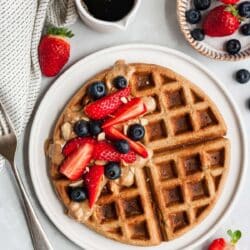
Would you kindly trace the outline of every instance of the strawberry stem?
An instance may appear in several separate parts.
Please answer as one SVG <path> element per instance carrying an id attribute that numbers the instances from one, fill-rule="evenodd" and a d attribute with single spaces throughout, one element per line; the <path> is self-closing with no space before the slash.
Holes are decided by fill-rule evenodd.
<path id="1" fill-rule="evenodd" d="M 47 33 L 47 34 L 54 35 L 62 36 L 63 37 L 72 38 L 74 35 L 71 30 L 68 29 L 63 27 L 58 27 L 60 28 L 51 26 L 49 28 L 48 26 Z"/>
<path id="2" fill-rule="evenodd" d="M 227 6 L 225 10 L 229 12 L 234 16 L 239 18 L 239 13 L 235 5 L 231 5 L 231 4 Z"/>

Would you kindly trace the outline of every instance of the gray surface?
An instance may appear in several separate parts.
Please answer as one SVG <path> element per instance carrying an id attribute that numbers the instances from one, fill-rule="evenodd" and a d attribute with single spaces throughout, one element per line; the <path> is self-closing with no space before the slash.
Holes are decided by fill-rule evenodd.
<path id="1" fill-rule="evenodd" d="M 155 1 L 149 0 L 144 0 L 136 18 L 133 24 L 129 26 L 128 31 L 114 34 L 100 34 L 90 30 L 79 21 L 72 28 L 76 36 L 71 40 L 72 50 L 71 58 L 67 68 L 78 60 L 91 53 L 100 49 L 111 46 L 131 42 L 135 42 L 152 43 L 170 47 L 183 52 L 198 60 L 212 71 L 217 78 L 221 80 L 232 95 L 242 113 L 243 119 L 245 126 L 249 132 L 250 116 L 250 112 L 246 107 L 246 99 L 250 97 L 250 84 L 242 85 L 238 84 L 233 80 L 232 76 L 235 70 L 244 67 L 250 69 L 250 60 L 234 63 L 213 61 L 200 55 L 187 44 L 179 30 L 176 18 L 174 0 L 159 0 Z M 0 235 L 1 249 L 10 250 L 28 250 L 32 249 L 24 218 L 20 207 L 11 176 L 6 166 L 0 175 L 0 223 L 1 231 Z M 59 232 L 47 218 L 39 206 L 32 189 L 29 179 L 29 175 L 27 161 L 28 135 L 29 129 L 27 129 L 24 141 L 20 146 L 17 156 L 17 165 L 19 165 L 28 189 L 30 190 L 32 198 L 40 219 L 53 245 L 56 250 L 75 250 L 79 248 L 72 243 Z M 239 201 L 236 205 L 231 215 L 224 223 L 216 236 L 223 236 L 225 231 L 230 228 L 235 229 L 241 229 L 245 235 L 239 245 L 241 250 L 249 249 L 250 240 L 249 236 L 250 226 L 249 219 L 250 203 L 248 198 L 250 187 L 250 181 L 245 184 L 241 193 Z M 42 95 L 50 85 L 54 79 L 44 79 L 42 83 Z M 246 179 L 250 179 L 250 174 L 248 170 Z M 45 114 L 45 119 L 49 119 L 49 114 Z M 197 249 L 206 249 L 205 247 L 201 247 Z M 250 137 L 248 132 L 248 142 Z"/>

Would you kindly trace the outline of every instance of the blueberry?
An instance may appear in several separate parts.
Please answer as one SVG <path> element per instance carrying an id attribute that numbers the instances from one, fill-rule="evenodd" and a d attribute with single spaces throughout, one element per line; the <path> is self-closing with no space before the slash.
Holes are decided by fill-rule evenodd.
<path id="1" fill-rule="evenodd" d="M 205 10 L 209 8 L 211 4 L 211 0 L 194 0 L 194 5 L 197 10 Z"/>
<path id="2" fill-rule="evenodd" d="M 201 19 L 201 14 L 199 10 L 191 9 L 187 11 L 186 12 L 185 14 L 187 22 L 191 24 L 195 24 L 199 22 Z"/>
<path id="3" fill-rule="evenodd" d="M 123 153 L 121 154 L 125 154 L 129 152 L 130 151 L 130 147 L 129 143 L 125 140 L 119 140 L 114 143 L 114 144 L 118 152 Z"/>
<path id="4" fill-rule="evenodd" d="M 250 23 L 249 23 L 242 25 L 240 29 L 241 33 L 246 36 L 249 36 L 250 34 Z"/>
<path id="5" fill-rule="evenodd" d="M 127 79 L 125 77 L 121 76 L 117 76 L 115 79 L 114 77 L 113 84 L 117 89 L 122 89 L 126 88 L 128 83 L 127 84 Z"/>
<path id="6" fill-rule="evenodd" d="M 105 176 L 109 179 L 114 180 L 120 177 L 121 173 L 121 169 L 119 164 L 115 162 L 110 162 L 106 165 L 105 166 L 105 172 L 104 170 Z"/>
<path id="7" fill-rule="evenodd" d="M 105 96 L 106 94 L 106 87 L 104 83 L 102 82 L 95 82 L 91 84 L 88 90 L 89 92 L 90 97 L 94 99 L 95 100 L 99 99 Z"/>
<path id="8" fill-rule="evenodd" d="M 128 135 L 132 140 L 136 141 L 140 140 L 144 137 L 145 133 L 145 130 L 143 126 L 139 124 L 134 124 L 130 126 L 129 125 L 128 131 Z"/>
<path id="9" fill-rule="evenodd" d="M 245 69 L 242 69 L 236 72 L 236 79 L 239 83 L 243 84 L 248 82 L 250 79 L 250 73 L 249 71 Z"/>
<path id="10" fill-rule="evenodd" d="M 204 40 L 205 36 L 203 30 L 198 28 L 195 29 L 191 31 L 191 35 L 195 40 L 200 41 Z"/>
<path id="11" fill-rule="evenodd" d="M 87 199 L 87 190 L 85 188 L 81 187 L 76 187 L 74 188 L 70 188 L 69 191 L 69 195 L 71 200 L 77 202 L 81 202 Z"/>
<path id="12" fill-rule="evenodd" d="M 239 40 L 235 39 L 232 39 L 226 42 L 226 50 L 229 54 L 233 55 L 237 54 L 240 50 L 241 48 L 241 44 Z"/>
<path id="13" fill-rule="evenodd" d="M 76 136 L 83 137 L 89 136 L 89 122 L 88 122 L 84 120 L 80 120 L 76 122 L 74 126 L 74 132 L 78 135 Z"/>
<path id="14" fill-rule="evenodd" d="M 92 136 L 96 136 L 100 133 L 102 132 L 102 127 L 101 129 L 102 122 L 100 121 L 90 121 L 89 124 L 89 129 L 90 133 Z"/>
<path id="15" fill-rule="evenodd" d="M 250 18 L 250 1 L 245 1 L 241 3 L 238 5 L 238 7 L 239 15 L 243 17 Z"/>

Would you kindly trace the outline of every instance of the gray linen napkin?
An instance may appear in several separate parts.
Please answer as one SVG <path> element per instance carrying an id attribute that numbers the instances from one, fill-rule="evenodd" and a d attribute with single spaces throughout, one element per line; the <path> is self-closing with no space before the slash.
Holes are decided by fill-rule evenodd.
<path id="1" fill-rule="evenodd" d="M 39 94 L 41 79 L 41 74 L 38 60 L 37 49 L 45 22 L 58 26 L 66 26 L 75 22 L 77 17 L 74 0 L 24 0 L 0 0 L 0 78 L 0 99 L 6 108 L 8 113 L 13 121 L 16 132 L 19 138 L 28 121 L 36 100 Z M 0 156 L 0 170 L 3 164 L 3 160 Z M 0 133 L 1 136 L 1 128 Z"/>

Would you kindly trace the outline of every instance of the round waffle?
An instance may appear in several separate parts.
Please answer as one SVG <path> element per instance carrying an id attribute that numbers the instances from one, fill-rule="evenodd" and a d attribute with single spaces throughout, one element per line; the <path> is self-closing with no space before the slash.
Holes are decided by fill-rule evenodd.
<path id="1" fill-rule="evenodd" d="M 216 106 L 206 94 L 196 86 L 183 77 L 168 69 L 160 66 L 140 63 L 127 65 L 120 60 L 112 67 L 98 74 L 88 81 L 72 98 L 64 109 L 57 122 L 54 130 L 49 152 L 50 158 L 50 175 L 56 191 L 70 216 L 106 237 L 128 244 L 148 246 L 160 244 L 161 242 L 174 239 L 191 229 L 205 218 L 214 206 L 221 192 L 229 168 L 230 148 L 229 141 L 223 137 L 226 133 L 226 125 Z M 62 154 L 62 147 L 67 140 L 75 137 L 72 127 L 75 121 L 86 117 L 83 112 L 83 107 L 90 101 L 87 94 L 87 87 L 95 81 L 104 81 L 111 92 L 112 90 L 111 80 L 118 75 L 124 75 L 129 81 L 132 91 L 132 96 L 137 97 L 149 96 L 155 99 L 156 109 L 143 117 L 148 121 L 145 127 L 146 134 L 143 142 L 145 146 L 153 151 L 153 157 L 142 166 L 134 168 L 133 176 L 134 180 L 132 184 L 123 186 L 114 181 L 106 180 L 94 208 L 90 210 L 85 202 L 79 203 L 72 202 L 68 195 L 68 189 L 70 185 L 76 185 L 80 183 L 73 183 L 65 177 L 59 173 L 59 167 L 64 158 Z"/>

